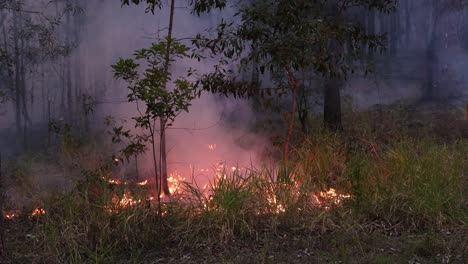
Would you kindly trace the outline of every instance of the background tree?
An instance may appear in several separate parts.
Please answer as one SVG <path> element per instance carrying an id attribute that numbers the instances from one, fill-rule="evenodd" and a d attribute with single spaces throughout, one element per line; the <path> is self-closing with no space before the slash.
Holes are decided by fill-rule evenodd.
<path id="1" fill-rule="evenodd" d="M 274 87 L 259 86 L 245 81 L 240 81 L 231 72 L 222 67 L 228 63 L 224 60 L 216 68 L 214 73 L 206 75 L 202 83 L 203 87 L 212 92 L 237 96 L 268 95 L 272 94 L 283 95 L 286 90 L 291 98 L 291 103 L 283 150 L 283 159 L 288 160 L 289 143 L 293 129 L 296 116 L 298 92 L 310 74 L 321 76 L 325 80 L 324 105 L 324 122 L 329 128 L 336 129 L 341 128 L 340 84 L 349 74 L 358 71 L 368 72 L 371 64 L 361 60 L 363 46 L 372 51 L 384 49 L 386 41 L 385 34 L 368 34 L 363 26 L 351 16 L 357 12 L 389 12 L 395 9 L 395 0 L 371 1 L 362 0 L 350 1 L 317 1 L 295 0 L 291 1 L 263 0 L 264 1 L 243 2 L 237 15 L 240 23 L 223 23 L 217 27 L 217 38 L 213 39 L 200 36 L 194 41 L 198 47 L 203 47 L 216 55 L 221 53 L 225 58 L 240 62 L 240 68 L 249 67 L 254 62 L 257 66 L 256 70 L 262 73 L 269 72 L 279 76 Z"/>
<path id="2" fill-rule="evenodd" d="M 61 31 L 60 27 L 63 16 L 70 17 L 81 12 L 80 8 L 68 1 L 33 1 L 5 0 L 0 2 L 0 40 L 1 46 L 0 65 L 2 69 L 0 73 L 0 81 L 2 94 L 13 100 L 13 110 L 15 114 L 16 134 L 23 137 L 17 137 L 23 147 L 28 147 L 28 128 L 32 126 L 32 108 L 37 101 L 42 102 L 44 115 L 48 111 L 50 121 L 50 102 L 52 97 L 52 77 L 48 77 L 49 89 L 46 84 L 45 75 L 56 70 L 53 65 L 47 64 L 53 61 L 57 61 L 70 55 L 73 45 L 71 41 L 61 42 L 59 35 Z M 42 90 L 42 100 L 35 100 L 39 90 Z M 72 111 L 73 108 L 62 107 L 61 112 Z M 64 80 L 64 72 L 55 77 Z M 61 105 L 66 105 L 63 95 Z M 39 83 L 36 79 L 42 79 Z"/>

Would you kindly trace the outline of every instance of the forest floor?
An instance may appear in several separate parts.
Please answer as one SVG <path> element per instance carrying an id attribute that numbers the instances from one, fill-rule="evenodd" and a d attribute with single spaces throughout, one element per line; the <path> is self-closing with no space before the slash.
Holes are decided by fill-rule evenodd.
<path id="1" fill-rule="evenodd" d="M 356 227 L 346 230 L 339 227 L 320 234 L 292 227 L 281 230 L 269 231 L 254 237 L 246 237 L 218 243 L 211 241 L 199 242 L 189 246 L 167 246 L 163 252 L 159 250 L 138 252 L 138 254 L 125 252 L 121 252 L 109 259 L 95 262 L 90 261 L 86 263 L 140 263 L 144 264 L 159 263 L 177 263 L 181 264 L 198 263 L 237 263 L 241 264 L 254 263 L 364 263 L 375 264 L 406 263 L 410 264 L 425 263 L 455 263 L 463 264 L 468 263 L 468 226 L 451 229 L 435 231 L 397 231 L 395 226 L 392 234 L 392 228 L 377 224 L 368 223 L 370 230 L 360 229 Z M 34 234 L 33 222 L 24 219 L 15 221 L 8 221 L 5 230 L 6 259 L 11 259 L 1 263 L 52 263 L 34 249 L 39 247 Z"/>
<path id="2" fill-rule="evenodd" d="M 114 200 L 127 198 L 128 185 L 109 186 L 109 182 L 101 180 L 114 172 L 102 168 L 99 162 L 105 155 L 88 147 L 62 147 L 45 156 L 22 157 L 6 166 L 4 179 L 6 186 L 20 186 L 7 192 L 7 198 L 16 197 L 16 204 L 33 201 L 19 210 L 25 213 L 38 206 L 45 208 L 46 213 L 33 216 L 29 214 L 4 220 L 2 228 L 4 247 L 2 263 L 293 263 L 468 263 L 468 123 L 465 118 L 464 109 L 450 108 L 437 104 L 426 104 L 415 107 L 397 106 L 381 108 L 368 112 L 346 112 L 344 119 L 345 133 L 331 134 L 316 127 L 311 133 L 312 137 L 297 136 L 294 140 L 293 162 L 272 179 L 269 171 L 256 171 L 252 174 L 225 176 L 213 183 L 210 197 L 190 188 L 173 203 L 164 204 L 162 219 L 154 207 L 136 203 L 131 207 L 109 209 L 109 204 L 120 205 Z M 39 181 L 31 176 L 38 174 L 48 174 L 50 178 L 60 179 L 63 172 L 85 177 L 85 181 L 65 183 L 63 178 L 59 184 L 68 186 L 66 191 L 51 193 L 51 182 L 39 188 Z M 331 187 L 350 195 L 348 200 L 329 200 L 327 206 L 318 207 L 310 198 Z M 144 189 L 134 189 L 131 194 L 137 199 L 138 195 L 147 195 Z M 90 195 L 97 189 L 100 197 Z M 310 123 L 319 124 L 318 118 Z"/>

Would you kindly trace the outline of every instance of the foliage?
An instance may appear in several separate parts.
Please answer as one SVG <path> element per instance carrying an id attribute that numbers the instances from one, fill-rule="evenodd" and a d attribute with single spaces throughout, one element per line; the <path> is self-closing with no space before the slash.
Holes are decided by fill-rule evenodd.
<path id="1" fill-rule="evenodd" d="M 193 8 L 193 12 L 199 15 L 203 13 L 209 13 L 213 9 L 221 9 L 225 8 L 227 1 L 225 0 L 190 0 L 189 3 L 192 8 Z M 121 0 L 122 5 L 128 5 L 133 4 L 138 5 L 141 3 L 146 3 L 146 12 L 150 12 L 154 14 L 155 10 L 163 8 L 163 2 L 160 0 Z"/>
<path id="2" fill-rule="evenodd" d="M 169 37 L 162 41 L 152 44 L 151 48 L 138 50 L 134 54 L 134 59 L 120 59 L 113 67 L 116 79 L 122 79 L 129 84 L 128 101 L 136 103 L 139 116 L 133 118 L 136 128 L 142 128 L 145 132 L 141 134 L 132 135 L 131 130 L 124 130 L 123 126 L 114 128 L 113 142 L 117 143 L 121 142 L 123 137 L 127 139 L 127 144 L 120 152 L 127 160 L 131 157 L 144 153 L 147 149 L 146 144 L 150 143 L 152 152 L 154 171 L 157 184 L 157 194 L 162 189 L 166 195 L 170 195 L 167 180 L 166 164 L 165 129 L 170 126 L 181 111 L 187 112 L 192 100 L 196 95 L 196 86 L 188 80 L 193 73 L 192 69 L 188 70 L 186 77 L 182 77 L 172 80 L 171 74 L 168 70 L 170 64 L 176 60 L 189 58 L 188 47 Z M 156 152 L 156 132 L 160 135 L 160 149 Z M 136 62 L 142 60 L 145 64 L 142 70 Z M 144 102 L 144 109 L 140 109 L 140 102 Z M 156 126 L 156 121 L 159 121 L 159 126 Z M 156 153 L 159 153 L 159 163 L 158 158 Z"/>
<path id="3" fill-rule="evenodd" d="M 357 12 L 377 10 L 384 13 L 391 12 L 395 7 L 395 1 L 391 0 L 379 1 L 343 1 L 338 10 L 330 1 L 281 1 L 270 0 L 244 4 L 236 15 L 241 21 L 237 23 L 223 21 L 216 29 L 218 37 L 211 39 L 200 35 L 193 41 L 195 45 L 209 51 L 213 54 L 221 54 L 226 58 L 241 62 L 240 66 L 245 67 L 254 62 L 258 63 L 257 71 L 264 73 L 267 69 L 271 72 L 282 72 L 283 76 L 287 75 L 286 68 L 287 66 L 298 80 L 304 71 L 317 73 L 325 77 L 337 77 L 346 78 L 349 73 L 354 73 L 359 67 L 354 62 L 362 57 L 363 47 L 367 47 L 372 50 L 383 50 L 386 42 L 386 34 L 367 34 L 363 26 L 347 17 Z M 225 83 L 215 82 L 221 78 L 232 72 L 225 71 L 222 66 L 228 64 L 224 59 L 213 74 L 205 76 L 205 88 L 213 92 L 217 92 L 227 95 L 245 96 L 245 85 L 238 86 L 232 85 L 230 91 L 224 87 Z M 330 44 L 334 42 L 341 46 L 346 46 L 346 52 L 337 52 L 336 48 Z M 280 82 L 277 87 L 287 89 L 288 83 Z M 246 95 L 258 94 L 260 89 L 255 90 L 255 86 L 251 86 L 253 92 Z M 265 89 L 270 93 L 276 90 L 270 88 Z M 370 70 L 368 63 L 365 72 Z"/>
<path id="4" fill-rule="evenodd" d="M 168 125 L 171 125 L 177 115 L 182 111 L 187 111 L 191 101 L 194 97 L 195 88 L 186 78 L 179 78 L 173 81 L 174 89 L 170 90 L 166 89 L 166 82 L 172 78 L 170 73 L 166 76 L 164 72 L 167 40 L 154 44 L 148 49 L 142 49 L 135 52 L 134 56 L 136 60 L 144 60 L 147 64 L 141 77 L 138 70 L 139 65 L 132 59 L 120 59 L 113 67 L 116 78 L 120 78 L 129 83 L 128 87 L 130 91 L 128 98 L 128 102 L 136 102 L 141 101 L 145 102 L 146 109 L 143 115 L 135 119 L 137 126 L 147 129 L 151 126 L 151 120 L 158 118 L 162 118 L 168 121 Z M 188 49 L 185 45 L 179 43 L 178 41 L 172 40 L 170 52 L 172 63 L 176 59 L 181 59 L 190 57 L 187 53 Z M 192 76 L 193 70 L 189 69 L 186 77 Z"/>
<path id="5" fill-rule="evenodd" d="M 288 92 L 292 100 L 284 143 L 283 158 L 287 162 L 289 150 L 289 143 L 294 125 L 298 92 L 305 89 L 308 76 L 317 75 L 329 79 L 346 79 L 349 74 L 362 70 L 367 74 L 371 69 L 371 62 L 361 61 L 364 46 L 370 51 L 383 50 L 386 42 L 386 34 L 368 34 L 363 26 L 351 18 L 353 14 L 376 11 L 383 12 L 391 12 L 395 7 L 395 1 L 388 0 L 380 1 L 308 1 L 300 0 L 288 1 L 267 0 L 252 2 L 248 1 L 242 3 L 236 16 L 241 21 L 228 23 L 224 21 L 216 28 L 217 37 L 213 39 L 198 35 L 192 42 L 199 48 L 203 48 L 215 56 L 220 54 L 223 58 L 212 73 L 206 74 L 200 83 L 208 91 L 234 97 L 254 96 L 261 97 L 281 96 Z M 240 70 L 252 68 L 254 72 L 263 74 L 267 71 L 274 76 L 275 87 L 262 87 L 261 82 L 236 81 L 235 72 L 224 69 L 228 62 L 239 62 Z M 338 98 L 335 103 L 341 103 Z"/>

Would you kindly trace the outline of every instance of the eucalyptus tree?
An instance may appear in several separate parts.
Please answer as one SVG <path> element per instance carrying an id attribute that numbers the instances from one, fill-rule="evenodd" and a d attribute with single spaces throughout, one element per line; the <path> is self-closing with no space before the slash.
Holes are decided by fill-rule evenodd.
<path id="1" fill-rule="evenodd" d="M 121 135 L 130 138 L 130 143 L 121 151 L 126 158 L 143 153 L 146 149 L 146 143 L 150 142 L 156 183 L 156 190 L 159 202 L 161 192 L 169 196 L 170 192 L 168 184 L 166 139 L 166 131 L 181 111 L 188 111 L 191 101 L 197 94 L 197 82 L 189 81 L 195 71 L 189 69 L 185 76 L 173 80 L 171 72 L 171 65 L 178 59 L 184 59 L 195 58 L 201 61 L 202 57 L 195 53 L 189 54 L 190 48 L 177 39 L 173 37 L 175 17 L 175 0 L 170 0 L 167 7 L 165 1 L 155 0 L 121 0 L 122 5 L 139 4 L 146 4 L 146 12 L 156 13 L 154 12 L 168 7 L 169 17 L 166 37 L 162 40 L 152 44 L 150 48 L 138 50 L 134 54 L 135 59 L 121 59 L 112 66 L 115 72 L 115 77 L 125 80 L 129 85 L 129 91 L 128 102 L 136 102 L 139 114 L 134 120 L 137 127 L 142 128 L 147 131 L 148 135 L 133 135 L 128 131 L 124 131 L 122 127 L 114 129 L 116 141 L 120 141 Z M 226 0 L 191 0 L 186 2 L 195 14 L 199 15 L 209 12 L 213 9 L 223 9 L 226 5 Z M 139 65 L 134 60 L 143 60 L 146 64 L 141 74 L 139 70 Z M 157 149 L 156 133 L 159 133 L 159 149 Z M 139 103 L 144 104 L 144 109 L 140 108 Z"/>
<path id="2" fill-rule="evenodd" d="M 386 13 L 395 10 L 395 0 L 258 0 L 256 1 L 239 1 L 236 22 L 224 22 L 216 28 L 217 38 L 211 38 L 200 35 L 193 42 L 198 46 L 214 54 L 221 54 L 223 59 L 214 72 L 206 75 L 200 82 L 206 90 L 228 96 L 242 97 L 263 96 L 282 96 L 286 93 L 291 97 L 291 105 L 286 132 L 284 139 L 283 156 L 284 160 L 288 159 L 290 139 L 293 131 L 297 110 L 296 96 L 301 88 L 310 88 L 306 82 L 311 73 L 325 79 L 324 96 L 324 123 L 332 129 L 339 129 L 341 125 L 340 88 L 342 81 L 350 74 L 357 72 L 368 73 L 371 69 L 371 63 L 362 59 L 363 48 L 373 51 L 383 51 L 386 44 L 386 34 L 367 33 L 363 25 L 354 19 L 352 15 L 357 13 L 376 12 Z M 278 76 L 273 86 L 241 80 L 235 76 L 237 72 L 229 71 L 225 66 L 228 62 L 239 62 L 239 68 L 251 67 L 254 61 L 256 70 L 262 74 L 266 72 Z"/>

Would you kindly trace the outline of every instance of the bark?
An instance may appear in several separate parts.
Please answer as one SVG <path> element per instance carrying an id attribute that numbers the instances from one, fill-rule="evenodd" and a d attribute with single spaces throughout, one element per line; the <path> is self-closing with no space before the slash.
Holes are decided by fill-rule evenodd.
<path id="1" fill-rule="evenodd" d="M 438 15 L 439 10 L 437 5 L 431 1 L 432 9 L 432 13 L 430 17 L 429 25 L 430 25 L 428 32 L 429 35 L 428 40 L 428 44 L 426 52 L 426 73 L 424 87 L 425 85 L 425 91 L 424 100 L 432 100 L 436 98 L 435 80 L 434 80 L 433 76 L 435 68 L 436 63 L 436 29 L 439 16 Z"/>
<path id="2" fill-rule="evenodd" d="M 287 66 L 286 64 L 285 69 L 287 75 L 289 87 L 290 87 L 292 100 L 291 111 L 289 115 L 289 119 L 288 122 L 289 124 L 286 133 L 283 149 L 283 162 L 287 162 L 289 158 L 289 147 L 294 127 L 294 123 L 296 111 L 296 100 L 298 87 L 298 83 L 291 70 L 288 65 Z"/>
<path id="3" fill-rule="evenodd" d="M 0 214 L 1 212 L 0 219 L 0 261 L 4 260 L 6 254 L 5 249 L 5 242 L 4 244 L 5 236 L 5 227 L 3 214 L 4 206 L 4 200 L 5 202 L 4 195 L 3 181 L 2 168 L 2 156 L 0 151 Z"/>
<path id="4" fill-rule="evenodd" d="M 374 11 L 370 11 L 369 13 L 368 11 L 367 24 L 367 33 L 370 34 L 374 34 L 376 33 L 375 26 L 375 13 Z M 368 52 L 369 56 L 373 56 L 374 55 L 374 51 L 372 49 L 368 49 Z"/>
<path id="5" fill-rule="evenodd" d="M 325 81 L 325 86 L 324 109 L 324 125 L 333 131 L 342 130 L 341 113 L 341 102 L 340 91 L 341 81 L 336 78 L 330 78 Z"/>
<path id="6" fill-rule="evenodd" d="M 299 99 L 298 106 L 298 117 L 301 124 L 301 129 L 304 134 L 308 134 L 309 132 L 308 119 L 309 114 L 308 109 L 308 104 L 307 95 L 305 87 L 301 87 L 300 92 L 298 94 Z"/>
<path id="7" fill-rule="evenodd" d="M 341 85 L 339 69 L 336 69 L 337 73 L 326 78 L 324 88 L 324 108 L 323 119 L 325 127 L 329 128 L 333 131 L 342 130 L 341 115 L 341 108 L 340 87 Z M 343 45 L 338 42 L 338 40 L 333 39 L 329 40 L 328 49 L 330 53 L 332 59 L 338 68 L 342 56 L 345 51 Z M 342 17 L 339 6 L 336 2 L 333 2 L 330 9 L 330 13 L 335 15 L 337 22 L 341 23 L 343 18 Z"/>
<path id="8" fill-rule="evenodd" d="M 160 147 L 161 151 L 160 155 L 161 157 L 161 177 L 162 189 L 165 195 L 170 196 L 170 192 L 168 184 L 167 163 L 166 135 L 166 119 L 162 116 L 160 119 L 160 130 L 161 128 L 160 137 Z M 170 15 L 168 31 L 167 40 L 165 63 L 165 73 L 166 79 L 165 84 L 167 87 L 167 78 L 169 74 L 170 60 L 170 48 L 172 44 L 172 35 L 174 18 L 175 0 L 171 0 L 170 11 Z"/>
<path id="9" fill-rule="evenodd" d="M 73 96 L 73 92 L 71 70 L 72 65 L 71 60 L 71 54 L 67 54 L 66 60 L 65 71 L 66 78 L 65 82 L 66 86 L 67 94 L 66 98 L 67 102 L 67 119 L 69 124 L 73 124 L 73 115 L 74 109 Z M 71 44 L 70 36 L 72 32 L 70 12 L 66 12 L 66 24 L 65 28 L 66 32 L 65 31 L 66 37 L 65 35 L 66 40 L 65 41 L 67 48 L 70 48 Z M 66 5 L 70 4 L 69 0 Z"/>
<path id="10" fill-rule="evenodd" d="M 26 77 L 25 60 L 24 56 L 21 56 L 20 63 L 20 81 L 21 97 L 21 101 L 23 120 L 23 148 L 27 148 L 28 144 L 27 129 L 30 122 L 29 116 L 28 107 L 26 96 Z M 23 39 L 21 39 L 21 51 L 25 51 L 25 44 Z"/>
<path id="11" fill-rule="evenodd" d="M 14 41 L 14 65 L 15 71 L 14 84 L 15 82 L 14 89 L 14 99 L 15 113 L 16 129 L 17 135 L 22 135 L 22 126 L 21 103 L 21 78 L 20 73 L 21 75 L 20 62 L 20 53 L 18 27 L 18 13 L 14 11 L 13 16 L 13 31 L 15 36 Z M 23 144 L 20 141 L 19 144 Z M 19 138 L 21 137 L 16 137 Z"/>

